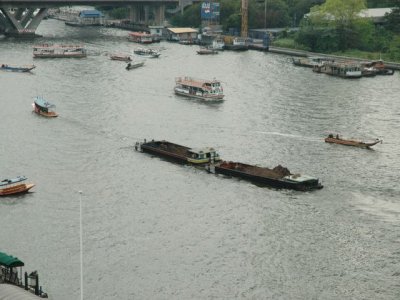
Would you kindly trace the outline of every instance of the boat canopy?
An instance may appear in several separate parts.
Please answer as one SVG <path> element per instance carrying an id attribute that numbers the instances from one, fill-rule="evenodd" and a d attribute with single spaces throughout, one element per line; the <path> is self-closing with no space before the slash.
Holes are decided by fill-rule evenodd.
<path id="1" fill-rule="evenodd" d="M 0 252 L 0 265 L 11 268 L 12 267 L 20 267 L 24 266 L 24 263 L 20 260 L 17 258 L 6 254 L 2 252 Z"/>
<path id="2" fill-rule="evenodd" d="M 205 148 L 197 148 L 188 150 L 192 153 L 197 154 L 199 155 L 200 154 L 203 154 L 215 152 L 217 151 L 213 148 L 211 147 L 207 147 Z"/>
<path id="3" fill-rule="evenodd" d="M 55 105 L 50 103 L 46 100 L 41 97 L 36 97 L 34 101 L 36 105 L 47 111 L 49 109 L 55 108 Z"/>
<path id="4" fill-rule="evenodd" d="M 10 184 L 17 183 L 23 181 L 27 179 L 25 176 L 19 176 L 13 179 L 5 179 L 0 182 L 0 186 L 5 186 Z"/>

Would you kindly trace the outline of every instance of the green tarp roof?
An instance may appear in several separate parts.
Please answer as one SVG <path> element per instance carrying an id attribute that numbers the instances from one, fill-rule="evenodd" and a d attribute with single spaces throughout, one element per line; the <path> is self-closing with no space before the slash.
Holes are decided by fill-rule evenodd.
<path id="1" fill-rule="evenodd" d="M 17 267 L 24 266 L 24 263 L 17 258 L 6 254 L 2 252 L 0 252 L 0 265 L 8 267 Z"/>

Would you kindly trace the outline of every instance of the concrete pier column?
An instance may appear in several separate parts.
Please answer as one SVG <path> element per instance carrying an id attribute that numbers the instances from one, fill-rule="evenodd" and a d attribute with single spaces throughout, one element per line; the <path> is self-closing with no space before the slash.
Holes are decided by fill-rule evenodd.
<path id="1" fill-rule="evenodd" d="M 148 24 L 149 20 L 149 13 L 150 9 L 149 5 L 144 5 L 144 21 L 146 25 Z"/>
<path id="2" fill-rule="evenodd" d="M 26 13 L 22 18 L 20 21 L 20 24 L 23 26 L 21 27 L 26 27 L 26 25 L 27 25 L 29 21 L 31 21 L 33 15 L 36 9 L 32 8 L 28 9 Z"/>
<path id="3" fill-rule="evenodd" d="M 36 30 L 40 23 L 46 15 L 48 9 L 46 8 L 40 8 L 38 13 L 32 18 L 32 20 L 26 28 L 26 29 L 36 31 Z"/>
<path id="4" fill-rule="evenodd" d="M 155 16 L 155 21 L 156 25 L 160 25 L 160 26 L 164 24 L 165 18 L 165 11 L 166 9 L 165 4 L 161 4 L 157 6 L 156 5 L 154 14 Z"/>

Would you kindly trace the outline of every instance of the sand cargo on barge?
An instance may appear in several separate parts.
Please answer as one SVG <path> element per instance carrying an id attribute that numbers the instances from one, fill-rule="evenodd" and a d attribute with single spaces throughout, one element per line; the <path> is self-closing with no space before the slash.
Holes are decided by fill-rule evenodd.
<path id="1" fill-rule="evenodd" d="M 236 162 L 223 161 L 211 167 L 206 166 L 211 172 L 211 168 L 213 168 L 215 173 L 236 177 L 256 183 L 267 186 L 278 188 L 292 189 L 296 190 L 305 191 L 317 189 L 321 189 L 323 187 L 318 178 L 315 178 L 310 176 L 297 174 L 293 174 L 286 168 L 279 165 L 272 169 Z"/>

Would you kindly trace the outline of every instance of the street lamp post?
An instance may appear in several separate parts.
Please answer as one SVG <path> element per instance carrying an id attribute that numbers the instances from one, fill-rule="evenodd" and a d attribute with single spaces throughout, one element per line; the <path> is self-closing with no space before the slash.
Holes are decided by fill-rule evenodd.
<path id="1" fill-rule="evenodd" d="M 80 282 L 80 299 L 83 300 L 83 246 L 82 227 L 82 196 L 83 192 L 81 191 L 79 191 L 80 199 L 80 207 L 79 205 L 80 211 Z"/>

